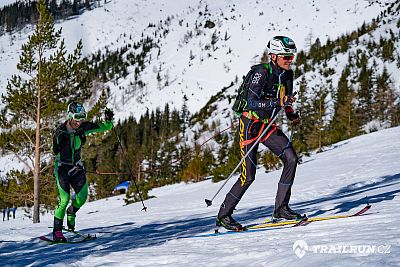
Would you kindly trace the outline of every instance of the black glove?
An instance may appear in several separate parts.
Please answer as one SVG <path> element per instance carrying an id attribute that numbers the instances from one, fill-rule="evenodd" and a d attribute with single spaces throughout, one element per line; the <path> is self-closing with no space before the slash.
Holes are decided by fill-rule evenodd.
<path id="1" fill-rule="evenodd" d="M 106 122 L 107 121 L 113 121 L 114 116 L 114 112 L 111 110 L 112 109 L 106 108 L 104 112 Z"/>
<path id="2" fill-rule="evenodd" d="M 291 113 L 287 113 L 287 117 L 291 122 L 292 126 L 295 126 L 299 124 L 300 122 L 300 115 L 299 117 L 298 113 L 292 112 Z"/>

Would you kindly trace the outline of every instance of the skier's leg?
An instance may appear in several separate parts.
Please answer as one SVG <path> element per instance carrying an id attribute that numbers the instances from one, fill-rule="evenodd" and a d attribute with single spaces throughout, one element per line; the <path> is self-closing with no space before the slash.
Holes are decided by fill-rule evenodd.
<path id="1" fill-rule="evenodd" d="M 69 178 L 67 172 L 61 168 L 60 169 L 57 165 L 55 168 L 55 175 L 58 192 L 59 193 L 58 198 L 59 198 L 58 205 L 55 210 L 54 219 L 54 227 L 53 232 L 57 231 L 61 231 L 63 226 L 63 221 L 70 196 L 69 192 L 70 192 Z"/>
<path id="2" fill-rule="evenodd" d="M 289 202 L 291 194 L 291 190 L 295 176 L 298 160 L 296 153 L 291 143 L 285 135 L 281 130 L 276 130 L 263 144 L 265 145 L 275 154 L 282 160 L 284 165 L 282 173 L 278 184 L 278 188 L 276 196 L 275 205 L 275 210 L 279 208 L 284 205 L 287 205 Z"/>
<path id="3" fill-rule="evenodd" d="M 67 211 L 67 223 L 68 227 L 71 231 L 75 229 L 75 222 L 76 212 L 83 206 L 87 199 L 88 193 L 88 187 L 85 172 L 83 171 L 79 171 L 72 177 L 71 178 L 71 185 L 73 188 L 75 192 L 75 197 L 72 202 Z"/>
<path id="4" fill-rule="evenodd" d="M 71 178 L 71 185 L 75 192 L 75 198 L 72 202 L 72 206 L 78 210 L 83 206 L 87 199 L 88 193 L 88 188 L 86 176 L 84 171 L 79 171 L 72 177 Z"/>
<path id="5" fill-rule="evenodd" d="M 225 216 L 230 216 L 244 194 L 251 184 L 255 179 L 256 168 L 257 164 L 257 158 L 256 160 L 257 153 L 258 143 L 243 162 L 241 166 L 241 173 L 239 178 L 230 190 L 221 206 L 218 214 L 218 218 L 221 218 Z M 248 140 L 256 136 L 253 132 L 248 133 L 250 127 L 253 122 L 245 117 L 241 116 L 239 122 L 239 133 L 240 141 Z M 248 145 L 240 148 L 241 157 L 243 158 L 248 151 L 254 143 Z M 256 131 L 260 127 L 254 127 Z"/>

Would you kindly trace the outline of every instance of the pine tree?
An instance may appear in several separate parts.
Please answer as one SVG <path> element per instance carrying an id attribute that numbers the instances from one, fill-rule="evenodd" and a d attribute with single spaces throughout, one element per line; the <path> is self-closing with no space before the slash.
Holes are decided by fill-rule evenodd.
<path id="1" fill-rule="evenodd" d="M 190 160 L 187 166 L 184 170 L 182 176 L 183 180 L 187 182 L 191 181 L 195 182 L 200 181 L 201 177 L 205 175 L 205 171 L 202 164 L 202 157 L 200 153 L 200 150 L 198 146 L 196 146 L 195 153 L 194 157 Z"/>
<path id="2" fill-rule="evenodd" d="M 223 158 L 221 154 L 218 163 L 218 165 L 214 168 L 212 172 L 213 178 L 213 182 L 217 182 L 226 179 L 228 176 L 240 161 L 241 159 L 241 151 L 239 143 L 239 136 L 238 132 L 234 131 L 233 134 L 233 140 L 231 140 L 231 145 L 228 149 L 226 154 Z M 222 139 L 223 145 L 226 140 Z"/>
<path id="3" fill-rule="evenodd" d="M 181 120 L 182 130 L 183 140 L 185 143 L 185 134 L 187 127 L 188 129 L 189 123 L 189 119 L 190 113 L 188 109 L 187 103 L 188 99 L 186 95 L 186 93 L 183 98 L 183 103 L 181 111 Z"/>
<path id="4" fill-rule="evenodd" d="M 282 165 L 282 163 L 279 157 L 278 157 L 273 153 L 270 151 L 268 150 L 263 153 L 261 160 L 261 161 L 266 171 L 267 172 L 268 172 L 279 169 Z"/>
<path id="5" fill-rule="evenodd" d="M 51 0 L 50 3 L 49 7 L 50 11 L 49 9 L 51 15 L 56 19 L 57 19 L 57 15 L 56 17 L 57 11 L 57 0 Z"/>
<path id="6" fill-rule="evenodd" d="M 60 119 L 60 113 L 66 108 L 66 104 L 71 98 L 78 97 L 82 100 L 88 97 L 87 90 L 89 85 L 88 70 L 79 60 L 81 55 L 82 43 L 78 43 L 72 54 L 68 55 L 63 40 L 61 40 L 61 30 L 55 31 L 53 17 L 49 14 L 44 0 L 39 0 L 37 7 L 39 14 L 39 19 L 34 32 L 28 39 L 27 43 L 22 46 L 22 53 L 17 67 L 24 75 L 13 75 L 7 86 L 7 95 L 2 97 L 5 106 L 2 112 L 3 116 L 2 120 L 3 128 L 7 129 L 1 136 L 1 144 L 4 150 L 12 153 L 33 173 L 34 181 L 34 223 L 40 222 L 39 213 L 40 194 L 39 179 L 40 175 L 52 165 L 41 163 L 41 157 L 45 161 L 49 161 L 51 138 L 50 131 L 54 126 L 55 122 Z"/>
<path id="7" fill-rule="evenodd" d="M 211 173 L 211 169 L 210 168 L 214 162 L 214 158 L 210 149 L 204 149 L 204 151 L 200 151 L 200 146 L 196 145 L 194 157 L 190 160 L 186 168 L 184 169 L 182 177 L 184 181 L 188 182 L 190 181 L 197 182 L 201 181 L 204 177 Z"/>
<path id="8" fill-rule="evenodd" d="M 326 142 L 326 137 L 325 130 L 326 126 L 324 120 L 325 115 L 326 107 L 325 101 L 328 94 L 326 88 L 321 87 L 314 91 L 314 97 L 311 101 L 309 108 L 306 110 L 309 115 L 309 119 L 313 123 L 310 125 L 309 132 L 307 135 L 306 140 L 308 147 L 312 149 L 317 149 L 317 151 L 322 151 L 322 147 Z"/>
<path id="9" fill-rule="evenodd" d="M 73 0 L 72 9 L 73 16 L 74 15 L 79 15 L 79 0 Z"/>
<path id="10" fill-rule="evenodd" d="M 294 128 L 294 137 L 293 141 L 292 141 L 297 152 L 302 153 L 309 151 L 309 147 L 307 146 L 306 137 L 313 123 L 312 118 L 310 118 L 308 110 L 308 104 L 309 100 L 306 93 L 307 87 L 307 82 L 304 75 L 300 82 L 299 92 L 299 96 L 296 102 L 298 109 L 299 114 L 301 117 L 301 122 L 298 126 Z"/>
<path id="11" fill-rule="evenodd" d="M 372 70 L 368 68 L 368 60 L 366 54 L 362 52 L 359 62 L 357 62 L 357 67 L 361 68 L 360 75 L 359 73 L 358 81 L 360 85 L 358 92 L 358 102 L 359 100 L 358 109 L 358 113 L 360 114 L 360 118 L 363 122 L 367 122 L 371 120 L 372 116 L 372 100 L 374 92 L 373 93 L 372 74 Z"/>
<path id="12" fill-rule="evenodd" d="M 336 101 L 334 109 L 334 114 L 333 119 L 331 123 L 331 130 L 332 142 L 337 142 L 357 135 L 360 131 L 360 122 L 356 118 L 356 114 L 355 105 L 354 101 L 356 94 L 354 90 L 349 83 L 348 79 L 350 74 L 350 67 L 346 66 L 339 80 L 338 85 L 336 96 Z"/>
<path id="13" fill-rule="evenodd" d="M 395 46 L 392 40 L 390 39 L 383 39 L 381 36 L 380 43 L 380 47 L 383 59 L 392 61 L 394 59 L 393 54 L 395 50 Z"/>
<path id="14" fill-rule="evenodd" d="M 377 85 L 376 92 L 374 98 L 373 108 L 375 117 L 377 119 L 381 122 L 389 122 L 392 126 L 396 125 L 398 108 L 398 103 L 396 107 L 396 93 L 392 87 L 392 82 L 388 73 L 386 66 L 381 75 L 377 79 Z"/>

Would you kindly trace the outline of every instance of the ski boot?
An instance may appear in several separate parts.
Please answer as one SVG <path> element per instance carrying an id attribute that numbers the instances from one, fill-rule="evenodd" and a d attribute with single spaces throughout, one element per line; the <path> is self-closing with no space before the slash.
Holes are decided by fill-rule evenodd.
<path id="1" fill-rule="evenodd" d="M 229 215 L 216 219 L 216 226 L 221 226 L 228 230 L 235 231 L 239 231 L 237 232 L 248 230 L 236 221 Z"/>
<path id="2" fill-rule="evenodd" d="M 75 222 L 76 214 L 74 213 L 70 213 L 68 208 L 67 213 L 67 224 L 68 230 L 74 232 L 75 228 Z"/>
<path id="3" fill-rule="evenodd" d="M 271 221 L 276 222 L 284 220 L 301 220 L 306 218 L 306 215 L 302 215 L 294 211 L 286 204 L 275 210 Z"/>
<path id="4" fill-rule="evenodd" d="M 61 243 L 66 243 L 67 241 L 67 240 L 64 236 L 61 230 L 57 230 L 53 232 L 53 241 Z"/>

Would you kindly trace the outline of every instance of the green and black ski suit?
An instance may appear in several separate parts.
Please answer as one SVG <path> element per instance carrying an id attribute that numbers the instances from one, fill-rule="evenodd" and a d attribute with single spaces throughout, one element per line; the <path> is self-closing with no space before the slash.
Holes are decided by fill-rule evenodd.
<path id="1" fill-rule="evenodd" d="M 53 152 L 55 156 L 54 166 L 54 170 L 59 196 L 59 202 L 54 214 L 54 230 L 61 230 L 66 210 L 70 197 L 70 187 L 71 185 L 75 192 L 75 197 L 72 202 L 71 208 L 74 214 L 79 210 L 86 201 L 88 196 L 88 187 L 85 173 L 82 161 L 81 160 L 81 153 L 82 147 L 86 141 L 86 135 L 91 133 L 102 132 L 112 129 L 113 123 L 110 121 L 95 123 L 86 121 L 82 122 L 78 129 L 69 132 L 66 125 L 68 121 L 56 128 L 53 134 Z"/>
<path id="2" fill-rule="evenodd" d="M 270 63 L 253 66 L 252 71 L 251 81 L 247 91 L 247 106 L 245 112 L 242 113 L 239 120 L 240 153 L 243 158 L 260 134 L 267 126 L 270 119 L 276 115 L 278 110 L 275 103 L 284 96 L 293 94 L 293 71 L 279 68 Z M 291 143 L 284 133 L 273 124 L 260 142 L 267 147 L 282 160 L 284 165 L 278 186 L 275 203 L 275 209 L 288 204 L 291 194 L 291 190 L 295 175 L 298 159 L 295 151 Z M 241 166 L 241 173 L 237 181 L 230 190 L 221 206 L 218 214 L 218 218 L 231 215 L 244 194 L 255 179 L 257 164 L 257 157 L 258 143 L 243 162 Z M 288 119 L 295 114 L 292 107 L 288 106 L 285 110 Z"/>

